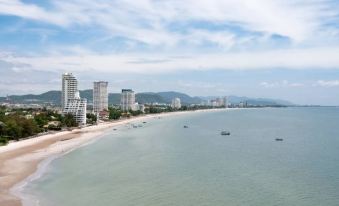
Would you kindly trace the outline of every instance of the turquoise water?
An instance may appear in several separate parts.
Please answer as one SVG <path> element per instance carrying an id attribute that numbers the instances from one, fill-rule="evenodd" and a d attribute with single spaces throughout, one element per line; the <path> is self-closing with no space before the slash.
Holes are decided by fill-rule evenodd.
<path id="1" fill-rule="evenodd" d="M 37 197 L 43 206 L 106 206 L 110 205 L 119 206 L 167 206 L 171 205 L 190 206 L 246 205 L 255 206 L 317 206 L 321 205 L 332 206 L 339 206 L 339 108 L 282 108 L 278 109 L 250 109 L 227 111 L 193 113 L 169 117 L 149 119 L 143 127 L 135 128 L 128 126 L 120 126 L 117 131 L 112 131 L 94 143 L 76 150 L 52 162 L 49 168 L 43 176 L 26 187 L 24 192 Z M 230 130 L 231 136 L 220 136 L 221 130 Z M 283 142 L 276 142 L 274 138 L 284 138 Z M 184 130 L 183 126 L 188 124 L 189 128 Z"/>

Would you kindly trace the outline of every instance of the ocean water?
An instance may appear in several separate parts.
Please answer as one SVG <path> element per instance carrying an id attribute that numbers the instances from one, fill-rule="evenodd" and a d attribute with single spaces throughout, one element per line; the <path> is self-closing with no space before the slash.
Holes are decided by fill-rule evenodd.
<path id="1" fill-rule="evenodd" d="M 94 143 L 78 149 L 52 162 L 42 177 L 25 186 L 24 193 L 37 199 L 37 205 L 48 206 L 137 206 L 168 206 L 172 205 L 189 206 L 315 206 L 323 205 L 330 206 L 339 206 L 339 108 L 268 108 L 266 109 L 248 109 L 212 112 L 199 112 L 146 120 L 146 124 L 139 122 L 143 127 L 133 128 L 129 125 L 118 126 L 116 131 L 112 131 Z M 220 136 L 221 130 L 230 130 L 231 136 Z M 284 138 L 283 142 L 277 142 L 274 138 Z M 190 126 L 185 130 L 184 125 Z"/>

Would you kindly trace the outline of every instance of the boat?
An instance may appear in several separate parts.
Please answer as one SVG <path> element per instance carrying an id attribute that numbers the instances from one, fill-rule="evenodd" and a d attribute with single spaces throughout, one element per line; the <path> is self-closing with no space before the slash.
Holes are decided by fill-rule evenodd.
<path id="1" fill-rule="evenodd" d="M 283 138 L 276 138 L 275 141 L 283 141 Z"/>
<path id="2" fill-rule="evenodd" d="M 144 121 L 143 124 L 146 124 L 148 122 Z"/>
<path id="3" fill-rule="evenodd" d="M 186 125 L 184 125 L 184 128 L 188 128 L 188 126 Z"/>
<path id="4" fill-rule="evenodd" d="M 116 131 L 118 129 L 115 128 L 112 130 Z"/>
<path id="5" fill-rule="evenodd" d="M 223 131 L 222 130 L 221 135 L 230 135 L 230 132 L 228 131 Z"/>

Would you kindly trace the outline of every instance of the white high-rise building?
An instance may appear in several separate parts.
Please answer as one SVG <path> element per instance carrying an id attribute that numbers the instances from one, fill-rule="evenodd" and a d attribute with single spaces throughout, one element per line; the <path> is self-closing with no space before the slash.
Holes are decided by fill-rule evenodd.
<path id="1" fill-rule="evenodd" d="M 121 98 L 121 107 L 122 111 L 135 110 L 135 94 L 133 90 L 129 89 L 122 89 Z"/>
<path id="2" fill-rule="evenodd" d="M 78 84 L 77 79 L 71 74 L 73 73 L 64 73 L 62 76 L 62 96 L 61 105 L 63 110 L 67 104 L 69 99 L 74 99 L 75 97 L 75 95 L 78 90 Z"/>
<path id="3" fill-rule="evenodd" d="M 94 82 L 93 93 L 93 112 L 97 114 L 98 114 L 103 111 L 107 111 L 108 109 L 108 92 L 107 90 L 108 82 L 100 81 L 98 82 Z"/>
<path id="4" fill-rule="evenodd" d="M 217 107 L 221 107 L 225 105 L 224 104 L 223 98 L 216 98 L 216 105 Z"/>
<path id="5" fill-rule="evenodd" d="M 181 107 L 181 102 L 180 98 L 174 98 L 172 101 L 171 107 L 175 109 L 180 109 Z"/>
<path id="6" fill-rule="evenodd" d="M 86 125 L 86 113 L 87 103 L 87 99 L 81 99 L 78 90 L 75 94 L 75 97 L 72 99 L 68 99 L 67 103 L 64 108 L 63 111 L 64 114 L 72 114 L 74 117 L 79 126 L 83 126 Z"/>
<path id="7" fill-rule="evenodd" d="M 228 108 L 228 100 L 226 95 L 223 99 L 224 107 L 227 108 Z"/>

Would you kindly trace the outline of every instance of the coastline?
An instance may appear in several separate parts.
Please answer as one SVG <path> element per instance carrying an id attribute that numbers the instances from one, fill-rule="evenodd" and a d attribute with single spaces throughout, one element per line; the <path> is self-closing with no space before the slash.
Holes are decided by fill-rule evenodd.
<path id="1" fill-rule="evenodd" d="M 23 196 L 19 194 L 22 189 L 30 180 L 35 179 L 39 176 L 39 170 L 46 167 L 50 162 L 59 157 L 80 147 L 99 139 L 112 127 L 137 121 L 142 121 L 156 117 L 161 117 L 200 112 L 223 111 L 227 109 L 210 109 L 206 110 L 200 110 L 180 112 L 175 112 L 145 115 L 127 119 L 102 123 L 97 125 L 71 131 L 65 131 L 53 134 L 48 134 L 33 138 L 11 143 L 6 146 L 0 147 L 0 205 L 13 206 L 21 206 L 22 204 Z"/>

